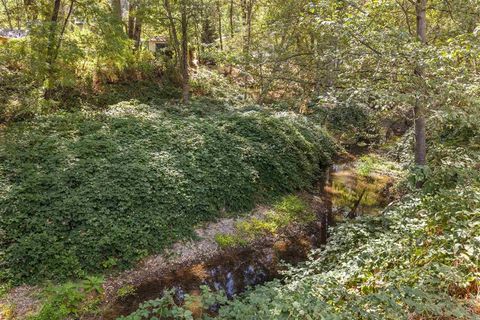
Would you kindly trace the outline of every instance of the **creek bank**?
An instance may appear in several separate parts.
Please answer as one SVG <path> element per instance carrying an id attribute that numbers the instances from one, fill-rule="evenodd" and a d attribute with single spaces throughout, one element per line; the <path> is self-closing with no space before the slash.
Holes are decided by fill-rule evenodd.
<path id="1" fill-rule="evenodd" d="M 178 255 L 164 261 L 164 255 L 148 260 L 138 269 L 115 279 L 111 279 L 105 284 L 106 296 L 102 319 L 110 320 L 135 311 L 141 303 L 161 297 L 165 290 L 173 290 L 176 303 L 181 304 L 186 294 L 193 296 L 200 295 L 200 286 L 206 286 L 215 291 L 222 290 L 230 300 L 250 287 L 280 277 L 284 262 L 295 265 L 306 260 L 311 249 L 318 248 L 327 241 L 328 225 L 332 223 L 334 213 L 336 221 L 344 219 L 347 212 L 355 205 L 355 215 L 368 214 L 379 214 L 390 200 L 389 192 L 395 179 L 395 170 L 391 168 L 379 168 L 371 159 L 363 157 L 359 160 L 332 166 L 326 175 L 317 184 L 310 193 L 305 192 L 298 194 L 309 206 L 316 216 L 315 220 L 305 224 L 293 223 L 272 234 L 264 235 L 243 246 L 236 246 L 222 249 L 214 241 L 214 234 L 219 231 L 233 233 L 238 220 L 222 220 L 197 231 L 201 242 L 192 242 L 186 247 L 195 248 L 190 254 L 189 258 L 185 258 L 185 243 L 171 249 Z M 268 211 L 267 207 L 260 207 L 247 219 L 263 219 Z M 129 288 L 129 295 L 118 295 L 122 288 Z M 208 247 L 208 251 L 201 250 Z"/>
<path id="2" fill-rule="evenodd" d="M 213 290 L 224 290 L 229 298 L 244 291 L 249 287 L 260 284 L 278 277 L 284 262 L 293 264 L 306 260 L 311 249 L 319 247 L 326 239 L 326 228 L 322 223 L 324 214 L 330 212 L 330 201 L 322 194 L 313 194 L 304 192 L 297 194 L 317 216 L 311 221 L 307 223 L 294 222 L 273 233 L 264 233 L 242 245 L 223 247 L 217 243 L 216 238 L 218 234 L 234 235 L 239 224 L 251 221 L 265 221 L 271 211 L 271 207 L 259 206 L 249 216 L 223 219 L 217 222 L 208 224 L 195 231 L 199 240 L 176 243 L 173 247 L 163 254 L 146 259 L 136 268 L 109 279 L 104 283 L 105 295 L 102 317 L 93 319 L 115 319 L 120 316 L 127 315 L 136 310 L 141 303 L 158 298 L 163 295 L 164 290 L 175 289 L 177 302 L 181 304 L 184 294 L 194 295 L 198 294 L 200 286 L 207 285 Z M 324 189 L 320 181 L 318 188 Z"/>
<path id="3" fill-rule="evenodd" d="M 228 217 L 204 225 L 196 230 L 196 240 L 178 242 L 161 254 L 146 258 L 133 269 L 112 276 L 103 283 L 103 292 L 87 297 L 88 301 L 83 301 L 82 305 L 94 304 L 95 308 L 83 311 L 79 317 L 83 319 L 102 320 L 114 319 L 121 315 L 126 315 L 136 310 L 141 303 L 161 297 L 165 290 L 174 290 L 176 303 L 181 303 L 186 294 L 193 296 L 200 294 L 200 286 L 205 285 L 214 290 L 224 290 L 229 298 L 233 298 L 250 286 L 258 285 L 275 278 L 280 278 L 284 261 L 293 264 L 305 261 L 311 249 L 320 247 L 327 240 L 327 225 L 334 221 L 342 220 L 346 212 L 350 210 L 365 186 L 375 186 L 367 190 L 357 209 L 357 214 L 378 214 L 390 199 L 389 195 L 391 182 L 396 179 L 395 171 L 385 165 L 380 169 L 367 158 L 358 159 L 349 159 L 332 166 L 328 172 L 307 192 L 296 193 L 296 197 L 301 198 L 315 215 L 313 220 L 306 223 L 290 223 L 275 231 L 238 246 L 221 247 L 216 239 L 217 234 L 234 235 L 239 223 L 252 220 L 265 221 L 273 207 L 260 206 L 245 216 L 237 218 Z M 13 317 L 6 319 L 26 319 L 28 314 L 35 314 L 42 306 L 40 287 L 19 287 L 12 290 L 0 303 L 1 309 L 7 308 Z M 374 203 L 366 203 L 367 199 L 380 199 Z"/>

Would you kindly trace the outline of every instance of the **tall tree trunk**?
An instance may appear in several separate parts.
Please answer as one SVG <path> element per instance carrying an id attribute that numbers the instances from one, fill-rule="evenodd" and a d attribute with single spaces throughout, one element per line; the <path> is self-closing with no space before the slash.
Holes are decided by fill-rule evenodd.
<path id="1" fill-rule="evenodd" d="M 130 1 L 129 6 L 128 21 L 128 25 L 127 27 L 128 31 L 127 31 L 129 39 L 134 39 L 135 27 L 136 13 L 135 15 L 136 10 L 136 6 L 134 1 Z"/>
<path id="2" fill-rule="evenodd" d="M 47 53 L 46 62 L 47 66 L 46 75 L 46 79 L 47 83 L 46 88 L 44 95 L 45 99 L 49 99 L 52 97 L 54 82 L 54 70 L 56 41 L 57 35 L 56 36 L 60 9 L 61 5 L 61 0 L 55 0 L 53 5 L 53 9 L 50 21 L 49 30 L 47 49 Z"/>
<path id="3" fill-rule="evenodd" d="M 73 11 L 74 5 L 76 0 L 70 0 L 70 4 L 68 12 L 63 24 L 63 26 L 60 32 L 59 36 L 54 53 L 53 61 L 54 60 L 55 61 L 57 59 L 61 45 L 62 45 L 63 40 L 66 29 L 68 23 L 70 18 Z"/>
<path id="4" fill-rule="evenodd" d="M 184 103 L 188 103 L 190 99 L 190 83 L 189 74 L 188 53 L 189 55 L 188 48 L 188 9 L 186 5 L 185 0 L 181 0 L 181 22 L 182 44 L 182 56 L 181 61 L 182 83 L 182 95 Z"/>
<path id="5" fill-rule="evenodd" d="M 178 66 L 178 62 L 181 56 L 180 49 L 180 43 L 178 37 L 177 31 L 173 15 L 170 3 L 170 0 L 164 0 L 164 7 L 166 11 L 167 17 L 169 21 L 170 28 L 170 36 L 173 43 L 173 47 L 175 52 L 176 59 L 175 62 Z"/>
<path id="6" fill-rule="evenodd" d="M 222 26 L 222 16 L 221 5 L 220 1 L 217 1 L 218 22 L 219 35 L 220 43 L 220 50 L 223 51 L 223 43 Z"/>
<path id="7" fill-rule="evenodd" d="M 234 36 L 234 17 L 233 19 L 234 13 L 234 0 L 231 0 L 230 3 L 229 17 L 230 23 L 230 33 L 232 39 Z"/>
<path id="8" fill-rule="evenodd" d="M 415 118 L 415 164 L 421 166 L 426 165 L 426 122 L 425 115 L 426 111 L 425 100 L 421 97 L 425 95 L 421 91 L 417 96 L 414 110 Z M 423 45 L 427 45 L 427 25 L 426 16 L 427 0 L 417 0 L 416 5 L 417 27 L 417 35 L 418 39 Z M 423 81 L 424 71 L 419 61 L 417 61 L 417 65 L 415 69 L 415 74 L 421 83 Z"/>
<path id="9" fill-rule="evenodd" d="M 245 86 L 244 99 L 248 98 L 247 97 L 247 84 L 248 76 L 247 72 L 250 68 L 250 56 L 251 38 L 252 16 L 253 10 L 254 0 L 242 0 L 243 12 L 243 16 L 244 38 L 244 45 L 243 50 L 245 62 L 245 67 L 244 88 Z"/>
<path id="10" fill-rule="evenodd" d="M 114 18 L 121 22 L 122 20 L 122 11 L 121 0 L 111 0 L 111 5 L 112 11 Z"/>
<path id="11" fill-rule="evenodd" d="M 141 40 L 142 25 L 142 21 L 141 18 L 137 17 L 136 17 L 135 21 L 135 25 L 134 29 L 133 38 L 135 42 L 135 50 L 137 50 L 140 48 Z"/>

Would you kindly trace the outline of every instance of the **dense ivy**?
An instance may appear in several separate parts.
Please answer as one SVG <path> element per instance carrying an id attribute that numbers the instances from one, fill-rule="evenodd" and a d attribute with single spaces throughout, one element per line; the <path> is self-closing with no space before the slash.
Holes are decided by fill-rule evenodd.
<path id="1" fill-rule="evenodd" d="M 114 266 L 123 267 L 143 256 L 158 251 L 179 238 L 191 236 L 193 226 L 198 222 L 216 218 L 221 210 L 236 211 L 250 209 L 255 202 L 310 185 L 322 167 L 326 166 L 335 150 L 333 142 L 325 132 L 302 117 L 287 113 L 233 112 L 218 114 L 214 117 L 177 116 L 162 109 L 124 102 L 104 113 L 89 113 L 85 112 L 57 114 L 9 126 L 1 136 L 0 159 L 0 261 L 1 277 L 20 282 L 33 282 L 45 279 L 63 279 Z"/>

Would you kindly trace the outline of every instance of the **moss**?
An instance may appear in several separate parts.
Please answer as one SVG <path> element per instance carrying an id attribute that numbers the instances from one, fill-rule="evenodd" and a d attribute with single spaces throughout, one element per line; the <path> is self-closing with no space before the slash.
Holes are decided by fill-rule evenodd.
<path id="1" fill-rule="evenodd" d="M 136 293 L 136 288 L 133 286 L 128 284 L 118 289 L 117 293 L 117 297 L 120 298 L 122 298 L 133 295 Z"/>
<path id="2" fill-rule="evenodd" d="M 281 200 L 274 204 L 272 210 L 268 211 L 262 218 L 255 217 L 237 222 L 235 235 L 230 236 L 226 239 L 222 239 L 224 243 L 230 241 L 234 243 L 238 243 L 239 239 L 247 239 L 252 240 L 260 236 L 270 234 L 275 234 L 280 229 L 294 222 L 301 223 L 308 223 L 315 220 L 315 215 L 304 201 L 297 196 L 293 195 L 289 195 L 281 198 Z"/>
<path id="3" fill-rule="evenodd" d="M 240 237 L 236 235 L 226 234 L 221 234 L 221 233 L 215 235 L 215 240 L 219 247 L 224 249 L 227 248 L 241 246 L 245 246 L 248 244 L 247 240 L 243 239 Z"/>

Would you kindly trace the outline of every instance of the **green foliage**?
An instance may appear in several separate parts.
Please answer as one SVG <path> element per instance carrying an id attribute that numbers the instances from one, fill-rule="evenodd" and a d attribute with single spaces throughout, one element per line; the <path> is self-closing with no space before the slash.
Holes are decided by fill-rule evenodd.
<path id="1" fill-rule="evenodd" d="M 340 102 L 345 98 L 340 97 L 336 98 L 328 97 L 320 100 L 312 108 L 314 116 L 324 123 L 331 132 L 336 134 L 341 142 L 350 145 L 357 145 L 362 146 L 366 143 L 371 144 L 379 141 L 380 128 L 374 112 L 367 104 L 360 101 L 349 101 L 348 103 Z"/>
<path id="2" fill-rule="evenodd" d="M 215 240 L 218 245 L 222 248 L 226 248 L 238 246 L 243 246 L 247 245 L 247 240 L 243 239 L 242 237 L 238 235 L 224 234 L 216 234 L 215 236 Z"/>
<path id="3" fill-rule="evenodd" d="M 379 217 L 363 217 L 353 223 L 343 224 L 335 228 L 332 236 L 324 251 L 318 252 L 303 266 L 292 268 L 286 273 L 287 279 L 284 284 L 276 281 L 256 289 L 239 300 L 228 303 L 220 312 L 219 319 L 247 319 L 253 317 L 260 319 L 284 318 L 301 319 L 306 317 L 328 319 L 408 319 L 414 316 L 423 318 L 450 317 L 458 319 L 477 319 L 472 304 L 477 297 L 480 275 L 479 244 L 480 234 L 480 177 L 478 173 L 466 179 L 449 180 L 443 177 L 445 171 L 471 170 L 472 159 L 465 159 L 465 153 L 456 156 L 460 147 L 447 149 L 435 144 L 434 149 L 440 148 L 444 152 L 431 155 L 435 168 L 429 175 L 428 184 L 422 194 L 414 194 L 406 198 Z M 446 155 L 455 157 L 455 161 L 445 160 Z"/>
<path id="4" fill-rule="evenodd" d="M 279 229 L 285 227 L 294 222 L 301 223 L 308 223 L 314 221 L 315 215 L 310 209 L 304 201 L 297 196 L 293 195 L 289 195 L 284 197 L 274 205 L 273 209 L 267 212 L 264 217 L 260 218 L 255 217 L 246 219 L 236 223 L 236 229 L 234 234 L 216 234 L 215 239 L 221 248 L 237 246 L 244 246 L 250 241 L 254 240 L 258 237 L 263 235 L 276 233 Z"/>
<path id="5" fill-rule="evenodd" d="M 478 319 L 478 305 L 480 280 L 480 174 L 474 172 L 479 154 L 474 139 L 469 138 L 467 144 L 449 145 L 435 138 L 430 155 L 432 166 L 424 190 L 412 193 L 388 208 L 381 216 L 362 216 L 352 222 L 340 224 L 334 228 L 325 249 L 312 252 L 310 259 L 303 265 L 288 268 L 282 281 L 276 280 L 255 288 L 237 299 L 223 303 L 216 319 L 366 319 L 378 320 L 391 319 Z M 138 319 L 150 319 L 155 314 L 148 314 Z M 448 172 L 453 172 L 458 178 L 452 180 Z M 440 130 L 434 136 L 444 136 L 444 131 Z M 371 162 L 364 157 L 363 162 Z"/>
<path id="6" fill-rule="evenodd" d="M 365 155 L 367 156 L 362 156 L 359 160 L 359 162 L 357 168 L 358 173 L 363 176 L 367 176 L 371 174 L 374 169 L 375 163 L 375 159 L 371 156 Z"/>
<path id="7" fill-rule="evenodd" d="M 200 314 L 210 306 L 217 304 L 223 304 L 227 302 L 226 296 L 222 293 L 213 295 L 209 290 L 207 286 L 201 286 L 201 293 L 200 297 L 185 295 L 185 307 L 178 307 L 175 303 L 174 298 L 174 291 L 166 291 L 162 298 L 145 302 L 137 311 L 126 317 L 121 317 L 117 320 L 137 320 L 148 319 L 152 320 L 167 319 L 176 319 L 193 320 L 193 312 L 189 309 L 195 309 L 200 312 Z"/>
<path id="8" fill-rule="evenodd" d="M 309 186 L 321 168 L 327 166 L 336 147 L 326 133 L 303 117 L 288 113 L 274 114 L 255 112 L 231 112 L 202 117 L 176 116 L 165 109 L 123 103 L 103 113 L 81 112 L 71 114 L 61 113 L 10 126 L 2 132 L 0 152 L 0 240 L 2 279 L 13 279 L 16 283 L 83 276 L 86 272 L 99 271 L 103 266 L 123 268 L 149 253 L 157 252 L 179 239 L 192 236 L 192 228 L 196 223 L 216 218 L 222 208 L 231 211 L 250 209 L 256 202 Z"/>
<path id="9" fill-rule="evenodd" d="M 135 287 L 134 287 L 131 285 L 126 285 L 117 290 L 117 297 L 122 298 L 132 295 L 134 295 L 136 291 Z"/>
<path id="10" fill-rule="evenodd" d="M 28 320 L 63 320 L 72 317 L 77 317 L 81 313 L 95 312 L 100 302 L 99 296 L 103 291 L 102 286 L 103 278 L 97 277 L 89 277 L 81 283 L 70 282 L 60 285 L 52 285 L 44 289 L 42 293 L 43 302 L 39 312 L 29 317 Z"/>

